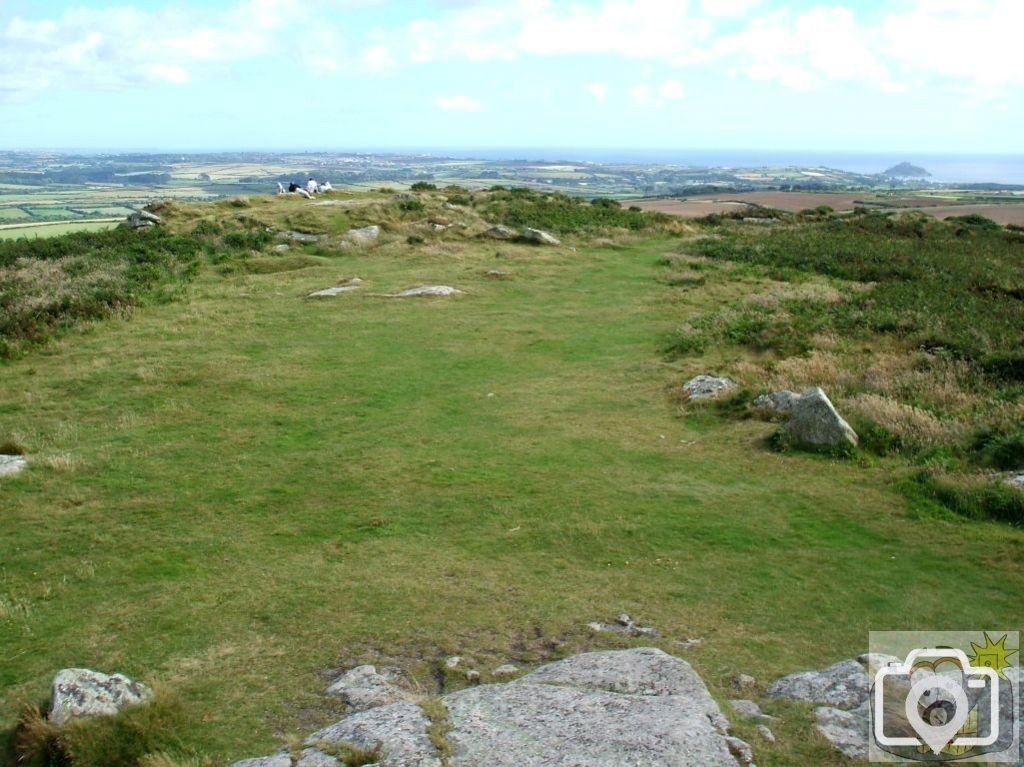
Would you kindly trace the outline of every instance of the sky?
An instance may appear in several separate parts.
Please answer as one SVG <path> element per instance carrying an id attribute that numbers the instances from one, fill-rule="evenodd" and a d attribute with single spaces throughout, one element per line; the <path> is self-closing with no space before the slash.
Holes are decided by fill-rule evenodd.
<path id="1" fill-rule="evenodd" d="M 96 0 L 0 0 L 0 149 L 277 150 L 495 149 L 504 147 L 673 149 L 1024 154 L 1024 58 L 1019 51 L 1024 12 L 1022 0 L 847 0 L 835 3 L 765 0 L 408 0 L 211 0 L 191 2 Z"/>

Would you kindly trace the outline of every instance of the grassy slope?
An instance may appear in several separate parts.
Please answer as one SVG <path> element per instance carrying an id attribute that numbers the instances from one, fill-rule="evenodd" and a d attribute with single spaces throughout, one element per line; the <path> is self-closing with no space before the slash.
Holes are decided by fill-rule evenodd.
<path id="1" fill-rule="evenodd" d="M 78 664 L 160 681 L 183 699 L 195 723 L 189 746 L 230 759 L 269 752 L 287 732 L 305 732 L 323 720 L 321 669 L 380 653 L 435 658 L 453 652 L 500 660 L 589 645 L 581 624 L 626 610 L 673 638 L 703 636 L 707 643 L 686 655 L 723 698 L 732 672 L 750 672 L 762 680 L 863 652 L 869 629 L 1007 625 L 1018 613 L 1024 536 L 995 524 L 914 520 L 883 469 L 768 452 L 760 443 L 771 425 L 680 416 L 665 388 L 699 369 L 700 362 L 663 363 L 658 344 L 681 317 L 707 309 L 714 291 L 675 292 L 657 283 L 657 261 L 675 242 L 639 242 L 624 248 L 542 249 L 472 245 L 338 254 L 329 265 L 269 275 L 202 276 L 189 303 L 147 308 L 131 320 L 88 328 L 3 369 L 0 418 L 29 450 L 34 470 L 0 485 L 5 530 L 0 577 L 0 725 L 9 726 L 21 700 L 42 700 L 55 669 Z M 806 716 L 782 705 L 781 745 L 760 748 L 759 764 L 843 763 L 812 734 Z M 369 295 L 423 282 L 456 284 L 470 292 L 456 299 L 398 302 Z M 314 302 L 300 296 L 353 273 L 368 281 L 367 292 Z M 483 270 L 512 270 L 512 280 L 488 280 Z"/>

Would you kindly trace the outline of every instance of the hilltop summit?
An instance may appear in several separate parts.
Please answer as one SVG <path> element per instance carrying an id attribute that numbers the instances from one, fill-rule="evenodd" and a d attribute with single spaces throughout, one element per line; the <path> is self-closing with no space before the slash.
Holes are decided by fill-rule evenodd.
<path id="1" fill-rule="evenodd" d="M 885 170 L 882 175 L 888 177 L 911 178 L 924 178 L 932 176 L 927 170 L 923 168 L 904 161 Z"/>

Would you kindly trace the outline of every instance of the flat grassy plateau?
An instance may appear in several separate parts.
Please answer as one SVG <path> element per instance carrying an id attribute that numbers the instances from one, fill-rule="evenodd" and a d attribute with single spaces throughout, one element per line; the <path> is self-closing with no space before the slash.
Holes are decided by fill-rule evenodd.
<path id="1" fill-rule="evenodd" d="M 368 662 L 404 666 L 427 694 L 467 683 L 442 667 L 447 655 L 470 656 L 484 673 L 507 660 L 526 665 L 577 651 L 633 643 L 590 633 L 584 624 L 626 612 L 663 632 L 656 645 L 689 660 L 723 701 L 734 673 L 753 674 L 762 688 L 781 675 L 866 652 L 868 630 L 1012 626 L 1020 616 L 1024 544 L 1012 496 L 989 498 L 992 441 L 1013 452 L 1022 406 L 1013 353 L 1016 314 L 925 342 L 900 320 L 899 290 L 921 274 L 836 272 L 831 229 L 898 260 L 917 229 L 899 217 L 834 217 L 821 211 L 766 227 L 726 217 L 691 225 L 660 216 L 517 191 L 425 191 L 409 200 L 371 192 L 316 201 L 272 197 L 161 206 L 162 231 L 76 235 L 76 247 L 0 245 L 0 308 L 8 319 L 0 405 L 0 444 L 27 455 L 30 470 L 0 482 L 0 726 L 12 743 L 23 706 L 44 703 L 54 672 L 69 665 L 123 672 L 162 691 L 154 713 L 78 728 L 59 753 L 76 765 L 222 764 L 270 751 L 340 716 L 323 694 L 332 670 Z M 865 447 L 841 457 L 776 451 L 768 443 L 777 425 L 747 416 L 740 398 L 702 407 L 678 397 L 680 383 L 700 372 L 729 373 L 751 394 L 777 385 L 824 385 L 842 408 L 858 402 Z M 753 722 L 734 716 L 736 733 L 755 743 L 759 765 L 846 764 L 814 730 L 810 708 L 763 699 L 779 743 L 757 741 Z M 1023 286 L 1021 236 L 1002 229 L 922 220 L 920 237 L 972 241 L 1002 291 L 971 293 L 1001 303 Z M 477 238 L 490 223 L 543 225 L 565 239 L 555 248 Z M 466 292 L 450 298 L 399 300 L 382 296 L 417 284 L 450 284 Z M 267 227 L 324 234 L 324 239 L 279 252 Z M 324 300 L 304 296 L 358 275 L 363 289 Z M 344 232 L 368 224 L 382 225 L 381 239 L 370 245 L 351 244 Z M 808 259 L 779 264 L 776 255 L 798 239 Z M 694 636 L 705 642 L 685 651 L 674 642 Z M 874 379 L 865 361 L 888 365 Z M 873 322 L 887 308 L 895 323 Z"/>

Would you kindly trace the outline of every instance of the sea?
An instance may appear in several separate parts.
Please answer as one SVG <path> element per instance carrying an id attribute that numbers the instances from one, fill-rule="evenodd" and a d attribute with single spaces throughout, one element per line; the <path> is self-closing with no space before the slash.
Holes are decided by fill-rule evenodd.
<path id="1" fill-rule="evenodd" d="M 493 160 L 529 160 L 591 162 L 606 164 L 633 163 L 735 168 L 786 167 L 823 167 L 863 174 L 876 174 L 905 161 L 925 169 L 931 174 L 929 181 L 941 183 L 988 183 L 1008 185 L 1024 185 L 1024 154 L 942 154 L 903 152 L 888 153 L 762 150 L 700 150 L 616 149 L 577 149 L 563 148 L 489 148 L 454 150 L 420 150 L 425 153 Z"/>

